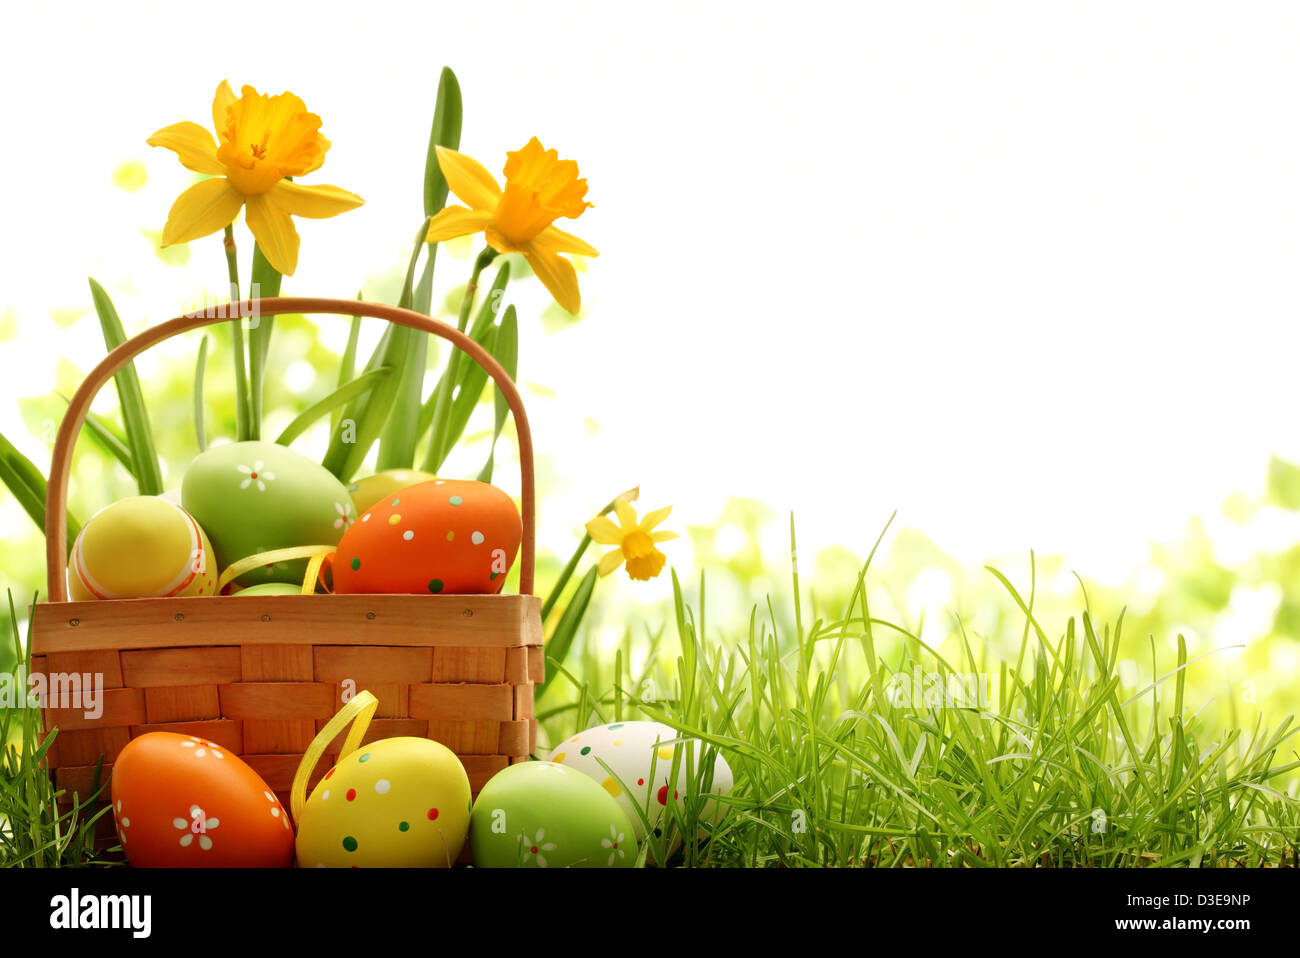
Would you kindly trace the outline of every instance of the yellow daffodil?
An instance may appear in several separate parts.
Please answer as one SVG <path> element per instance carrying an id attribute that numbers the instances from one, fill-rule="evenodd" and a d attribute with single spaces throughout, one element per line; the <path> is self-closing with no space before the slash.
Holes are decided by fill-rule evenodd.
<path id="1" fill-rule="evenodd" d="M 449 206 L 433 217 L 427 237 L 428 242 L 439 242 L 482 231 L 489 245 L 500 253 L 520 252 L 561 307 L 574 314 L 580 309 L 580 292 L 574 266 L 564 253 L 593 257 L 599 255 L 589 244 L 551 225 L 558 217 L 577 218 L 592 204 L 586 202 L 587 180 L 579 178 L 577 162 L 558 159 L 557 150 L 545 150 L 535 136 L 521 150 L 508 152 L 504 171 L 506 182 L 504 190 L 481 164 L 468 156 L 440 146 L 437 151 L 440 167 L 451 191 L 469 206 Z"/>
<path id="2" fill-rule="evenodd" d="M 246 221 L 268 262 L 282 274 L 291 275 L 296 269 L 300 241 L 290 215 L 325 219 L 359 206 L 364 202 L 359 196 L 331 185 L 305 185 L 287 180 L 319 169 L 331 144 L 320 132 L 321 118 L 307 111 L 303 100 L 289 92 L 269 97 L 246 85 L 237 99 L 227 80 L 216 91 L 212 112 L 218 142 L 199 123 L 179 122 L 158 131 L 146 142 L 175 151 L 181 163 L 192 171 L 213 176 L 185 190 L 172 206 L 163 233 L 162 246 L 188 242 L 228 227 L 242 207 L 246 209 Z"/>
<path id="3" fill-rule="evenodd" d="M 595 543 L 619 547 L 603 555 L 598 567 L 599 574 L 604 577 L 625 562 L 629 578 L 637 580 L 647 580 L 659 575 L 667 559 L 655 545 L 678 537 L 677 533 L 666 531 L 653 531 L 671 512 L 671 505 L 648 513 L 638 524 L 637 512 L 628 502 L 620 500 L 615 505 L 618 524 L 601 515 L 586 524 L 587 533 Z"/>

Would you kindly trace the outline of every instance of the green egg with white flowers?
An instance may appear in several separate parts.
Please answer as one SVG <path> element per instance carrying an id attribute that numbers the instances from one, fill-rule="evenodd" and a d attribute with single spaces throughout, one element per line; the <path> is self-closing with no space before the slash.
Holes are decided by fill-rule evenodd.
<path id="1" fill-rule="evenodd" d="M 222 570 L 251 555 L 292 547 L 336 545 L 357 514 L 344 484 L 320 464 L 282 445 L 263 441 L 245 441 L 211 447 L 196 458 L 184 476 L 181 492 L 182 505 L 208 533 Z M 235 579 L 240 586 L 301 581 L 306 571 L 306 558 L 265 563 Z"/>
<path id="2" fill-rule="evenodd" d="M 636 864 L 638 847 L 634 831 L 622 809 L 608 791 L 582 773 L 552 762 L 528 761 L 505 767 L 485 784 L 474 802 L 470 822 L 469 838 L 474 865 L 483 868 L 611 868 L 632 867 Z"/>

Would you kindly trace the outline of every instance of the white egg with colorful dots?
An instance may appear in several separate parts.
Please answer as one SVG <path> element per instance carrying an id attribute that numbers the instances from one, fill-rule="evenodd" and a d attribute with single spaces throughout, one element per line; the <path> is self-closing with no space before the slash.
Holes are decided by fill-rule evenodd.
<path id="1" fill-rule="evenodd" d="M 660 829 L 669 800 L 684 800 L 687 793 L 686 782 L 693 777 L 698 782 L 703 780 L 687 762 L 689 740 L 692 763 L 696 768 L 708 747 L 697 739 L 683 740 L 675 730 L 665 724 L 648 721 L 626 721 L 590 728 L 566 739 L 550 753 L 550 761 L 582 772 L 600 784 L 619 802 L 640 840 L 646 836 L 639 808 L 654 830 Z M 734 783 L 732 771 L 721 754 L 715 752 L 708 791 L 719 796 L 728 792 Z M 704 820 L 717 821 L 725 810 L 721 803 L 709 801 L 701 812 Z M 670 782 L 675 756 L 680 751 L 676 781 Z"/>

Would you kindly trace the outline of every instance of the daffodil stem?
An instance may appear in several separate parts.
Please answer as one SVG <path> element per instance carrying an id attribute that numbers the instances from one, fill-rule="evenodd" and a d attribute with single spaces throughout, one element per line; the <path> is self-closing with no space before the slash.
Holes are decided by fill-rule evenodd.
<path id="1" fill-rule="evenodd" d="M 436 403 L 430 444 L 426 460 L 426 471 L 439 467 L 449 451 L 445 449 L 451 417 L 452 391 L 458 381 L 463 357 L 458 351 L 453 350 L 448 360 L 447 373 L 442 378 L 440 391 Z M 480 253 L 476 259 L 460 305 L 457 325 L 460 332 L 465 332 L 476 297 L 480 275 L 499 253 L 488 245 Z"/>
<path id="2" fill-rule="evenodd" d="M 593 541 L 589 534 L 585 534 L 544 601 L 541 610 L 541 620 L 545 623 L 559 598 L 575 571 L 583 555 Z M 627 497 L 630 493 L 622 493 L 609 502 L 600 512 L 599 516 L 606 516 L 615 509 L 618 501 Z"/>
<path id="3" fill-rule="evenodd" d="M 246 441 L 250 436 L 249 395 L 242 320 L 237 314 L 231 321 L 234 366 L 236 385 L 236 420 L 238 441 Z M 240 298 L 237 252 L 232 225 L 227 225 L 224 232 L 224 245 L 227 261 L 229 284 L 229 302 L 236 303 Z"/>
<path id="4" fill-rule="evenodd" d="M 590 535 L 585 534 L 550 592 L 543 603 L 541 611 L 541 620 L 545 623 L 568 582 L 571 578 L 579 562 L 592 541 Z M 605 515 L 608 510 L 600 514 Z"/>

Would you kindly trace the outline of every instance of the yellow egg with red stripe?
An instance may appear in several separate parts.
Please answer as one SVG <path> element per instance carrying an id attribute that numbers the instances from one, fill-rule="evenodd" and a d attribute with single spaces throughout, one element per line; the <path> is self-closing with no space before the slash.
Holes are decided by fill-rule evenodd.
<path id="1" fill-rule="evenodd" d="M 332 561 L 333 586 L 337 593 L 499 594 L 520 546 L 523 525 L 516 505 L 504 491 L 481 481 L 439 479 L 409 486 L 387 495 L 367 510 L 345 531 Z"/>
<path id="2" fill-rule="evenodd" d="M 182 508 L 161 497 L 137 496 L 116 502 L 94 514 L 76 538 L 69 561 L 69 594 L 73 600 L 115 599 L 214 595 L 218 572 L 208 537 L 192 516 Z"/>

